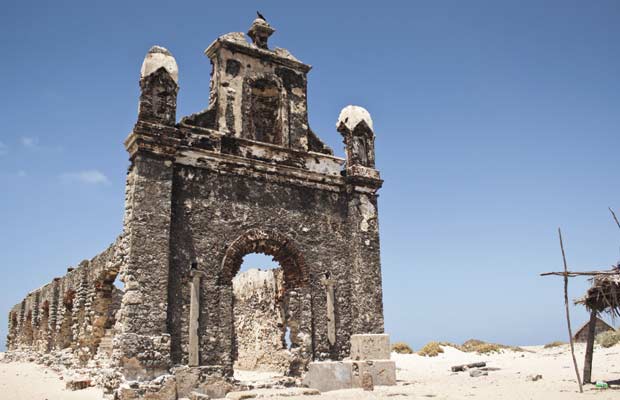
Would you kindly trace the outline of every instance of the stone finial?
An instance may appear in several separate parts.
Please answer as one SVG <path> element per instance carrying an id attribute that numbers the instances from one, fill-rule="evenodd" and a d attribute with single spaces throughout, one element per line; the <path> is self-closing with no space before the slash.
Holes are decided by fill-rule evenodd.
<path id="1" fill-rule="evenodd" d="M 336 125 L 337 130 L 342 134 L 344 140 L 347 163 L 347 174 L 352 175 L 361 175 L 373 178 L 378 178 L 378 173 L 374 170 L 375 162 L 375 156 L 374 143 L 375 137 L 372 119 L 367 110 L 358 106 L 349 105 L 341 111 Z"/>
<path id="2" fill-rule="evenodd" d="M 169 51 L 163 47 L 155 45 L 151 48 L 145 57 L 141 69 L 141 79 L 142 79 L 153 73 L 162 67 L 166 69 L 174 81 L 174 82 L 178 84 L 178 67 L 175 59 Z"/>
<path id="3" fill-rule="evenodd" d="M 368 111 L 364 108 L 359 106 L 349 105 L 342 109 L 339 115 L 336 127 L 340 132 L 344 125 L 351 133 L 357 126 L 361 121 L 365 121 L 368 127 L 374 132 L 373 123 L 372 119 Z"/>
<path id="4" fill-rule="evenodd" d="M 264 49 L 268 49 L 268 38 L 276 31 L 270 25 L 264 18 L 258 17 L 253 22 L 247 34 L 252 40 L 255 46 Z"/>

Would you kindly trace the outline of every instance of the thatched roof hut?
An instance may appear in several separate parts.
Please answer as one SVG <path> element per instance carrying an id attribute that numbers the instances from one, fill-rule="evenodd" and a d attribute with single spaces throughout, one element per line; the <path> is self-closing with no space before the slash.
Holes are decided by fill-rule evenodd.
<path id="1" fill-rule="evenodd" d="M 589 311 L 595 311 L 599 313 L 607 312 L 614 317 L 620 317 L 620 263 L 608 271 L 602 272 L 595 275 L 591 279 L 592 285 L 583 297 L 577 300 L 576 303 L 585 305 Z"/>
<path id="2" fill-rule="evenodd" d="M 589 326 L 591 322 L 587 321 L 578 329 L 573 338 L 575 342 L 586 342 L 588 338 L 589 334 Z M 596 337 L 599 334 L 606 331 L 613 331 L 614 329 L 613 327 L 601 319 L 597 317 L 595 320 L 594 336 Z"/>

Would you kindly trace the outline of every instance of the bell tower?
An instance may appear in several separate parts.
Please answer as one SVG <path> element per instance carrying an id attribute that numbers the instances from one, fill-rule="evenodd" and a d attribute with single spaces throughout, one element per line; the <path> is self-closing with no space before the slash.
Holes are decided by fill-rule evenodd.
<path id="1" fill-rule="evenodd" d="M 217 130 L 233 137 L 275 145 L 301 151 L 312 151 L 327 154 L 333 154 L 331 150 L 313 133 L 308 124 L 307 107 L 307 74 L 312 67 L 296 59 L 290 52 L 281 48 L 269 49 L 268 39 L 276 31 L 268 22 L 261 18 L 256 18 L 246 33 L 253 40 L 250 44 L 242 32 L 235 32 L 224 35 L 215 40 L 205 51 L 211 62 L 213 69 L 211 83 L 209 107 L 203 111 L 182 119 L 181 123 Z"/>

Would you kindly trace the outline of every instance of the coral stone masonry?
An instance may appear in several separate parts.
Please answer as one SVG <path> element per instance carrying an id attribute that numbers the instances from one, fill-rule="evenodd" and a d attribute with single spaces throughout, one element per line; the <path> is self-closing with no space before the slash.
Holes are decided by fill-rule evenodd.
<path id="1" fill-rule="evenodd" d="M 177 120 L 176 105 L 182 73 L 170 51 L 156 45 L 148 51 L 141 69 L 138 120 L 124 143 L 131 159 L 127 175 L 123 232 L 108 249 L 31 293 L 9 311 L 8 350 L 16 357 L 25 353 L 53 362 L 61 359 L 68 368 L 88 370 L 96 382 L 120 399 L 189 397 L 189 391 L 214 397 L 230 389 L 234 367 L 274 369 L 294 377 L 304 375 L 312 362 L 343 360 L 351 355 L 351 335 L 376 334 L 354 340 L 355 360 L 367 359 L 359 355 L 369 350 L 372 359 L 383 358 L 388 339 L 384 332 L 377 204 L 377 192 L 383 183 L 375 166 L 373 123 L 366 109 L 350 105 L 341 112 L 335 129 L 342 135 L 347 159 L 339 158 L 309 127 L 307 111 L 307 75 L 311 68 L 281 48 L 269 49 L 268 40 L 274 29 L 261 17 L 249 29 L 250 43 L 241 31 L 218 37 L 204 52 L 212 64 L 211 87 L 207 109 Z M 279 270 L 238 274 L 245 255 L 264 252 L 279 264 Z M 353 384 L 368 370 L 374 377 L 380 362 L 351 362 Z M 124 283 L 122 291 L 113 284 L 117 277 Z"/>

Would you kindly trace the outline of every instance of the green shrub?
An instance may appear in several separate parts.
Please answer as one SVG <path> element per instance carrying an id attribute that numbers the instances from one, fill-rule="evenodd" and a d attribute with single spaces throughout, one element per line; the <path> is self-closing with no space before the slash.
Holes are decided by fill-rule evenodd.
<path id="1" fill-rule="evenodd" d="M 597 335 L 595 339 L 597 343 L 606 348 L 614 346 L 620 342 L 620 331 L 607 331 L 601 333 Z"/>
<path id="2" fill-rule="evenodd" d="M 426 344 L 423 348 L 418 351 L 418 355 L 423 356 L 433 357 L 439 355 L 437 354 L 442 353 L 444 352 L 439 343 L 434 341 Z"/>
<path id="3" fill-rule="evenodd" d="M 554 341 L 549 343 L 548 343 L 544 345 L 544 348 L 552 348 L 562 346 L 568 343 L 560 341 Z"/>
<path id="4" fill-rule="evenodd" d="M 411 354 L 414 352 L 411 348 L 407 343 L 403 342 L 397 342 L 392 345 L 392 351 L 401 354 Z"/>

